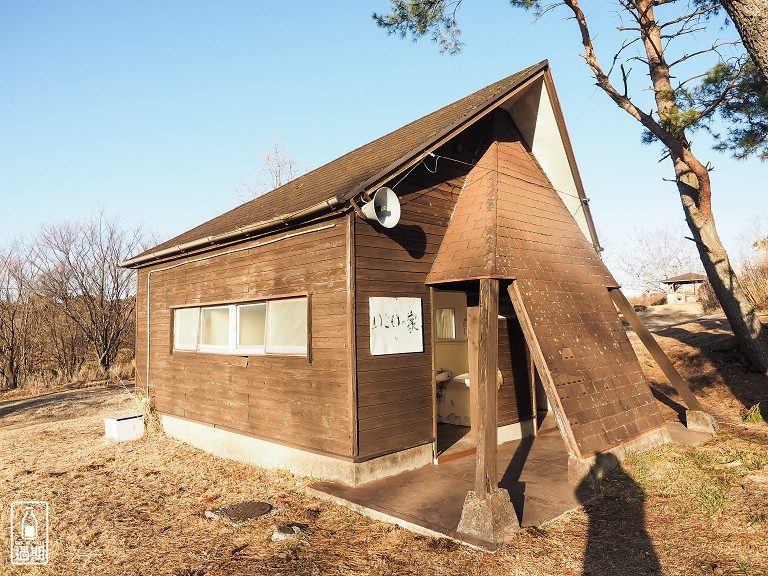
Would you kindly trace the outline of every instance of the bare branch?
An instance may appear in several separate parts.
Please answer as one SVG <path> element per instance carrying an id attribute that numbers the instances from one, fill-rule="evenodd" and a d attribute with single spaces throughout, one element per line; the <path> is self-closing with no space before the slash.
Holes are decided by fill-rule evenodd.
<path id="1" fill-rule="evenodd" d="M 671 68 L 693 57 L 712 52 L 717 52 L 720 47 L 728 45 L 735 45 L 740 42 L 734 41 L 729 41 L 727 42 L 715 43 L 709 48 L 694 52 L 689 54 L 685 54 L 681 57 L 668 65 L 670 69 Z"/>
<path id="2" fill-rule="evenodd" d="M 716 5 L 711 6 L 707 7 L 678 18 L 669 21 L 662 24 L 659 24 L 659 28 L 663 29 L 671 25 L 677 24 L 681 22 L 687 22 L 695 18 L 700 18 L 700 17 L 716 10 L 720 6 Z"/>
<path id="3" fill-rule="evenodd" d="M 607 74 L 610 77 L 621 54 L 624 50 L 634 44 L 640 40 L 640 38 L 636 38 L 632 40 L 624 42 L 621 47 L 616 53 L 613 58 L 612 64 Z"/>

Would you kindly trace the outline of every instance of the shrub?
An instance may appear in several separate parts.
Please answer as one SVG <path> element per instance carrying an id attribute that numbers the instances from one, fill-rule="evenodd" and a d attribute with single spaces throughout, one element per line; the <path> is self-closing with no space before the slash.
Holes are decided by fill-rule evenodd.
<path id="1" fill-rule="evenodd" d="M 698 299 L 702 307 L 704 313 L 712 313 L 721 311 L 721 306 L 709 282 L 707 281 L 702 284 L 698 291 Z"/>
<path id="2" fill-rule="evenodd" d="M 647 297 L 649 306 L 656 306 L 663 305 L 667 304 L 667 297 L 666 293 L 662 292 L 650 294 Z"/>

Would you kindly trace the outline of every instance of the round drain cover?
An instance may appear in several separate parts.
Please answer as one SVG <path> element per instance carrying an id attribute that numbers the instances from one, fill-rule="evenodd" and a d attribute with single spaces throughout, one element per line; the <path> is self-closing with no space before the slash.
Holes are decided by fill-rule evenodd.
<path id="1" fill-rule="evenodd" d="M 241 521 L 260 517 L 268 513 L 272 510 L 272 506 L 268 503 L 256 501 L 247 501 L 225 507 L 222 511 L 229 519 L 236 521 Z"/>

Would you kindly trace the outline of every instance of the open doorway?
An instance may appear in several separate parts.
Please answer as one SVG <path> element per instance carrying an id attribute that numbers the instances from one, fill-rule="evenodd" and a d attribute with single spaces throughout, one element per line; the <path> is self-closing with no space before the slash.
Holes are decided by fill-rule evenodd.
<path id="1" fill-rule="evenodd" d="M 479 301 L 476 283 L 463 282 L 444 286 L 433 291 L 432 314 L 434 325 L 435 408 L 436 460 L 439 463 L 473 453 L 476 445 L 472 424 L 476 408 L 470 368 L 473 355 L 473 319 Z M 521 328 L 505 290 L 500 292 L 498 326 L 499 355 L 497 380 L 498 394 L 498 438 L 500 443 L 536 435 L 538 430 L 551 427 L 553 421 L 543 386 L 538 378 Z"/>
<path id="2" fill-rule="evenodd" d="M 435 342 L 433 347 L 436 387 L 436 455 L 445 457 L 449 453 L 455 456 L 473 451 L 475 447 L 471 432 L 472 408 L 469 368 L 469 358 L 468 295 L 466 291 L 454 290 L 435 290 L 433 300 L 433 315 Z"/>

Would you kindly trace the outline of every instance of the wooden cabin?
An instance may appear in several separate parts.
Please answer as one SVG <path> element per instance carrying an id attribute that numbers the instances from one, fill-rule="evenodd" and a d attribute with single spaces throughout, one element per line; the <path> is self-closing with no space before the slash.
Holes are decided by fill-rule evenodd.
<path id="1" fill-rule="evenodd" d="M 137 385 L 146 388 L 168 434 L 220 455 L 354 485 L 435 462 L 441 440 L 464 437 L 491 450 L 497 443 L 532 434 L 546 421 L 559 428 L 572 459 L 585 462 L 601 451 L 656 446 L 669 437 L 614 307 L 618 285 L 599 258 L 599 245 L 546 60 L 504 79 L 359 148 L 271 192 L 246 203 L 123 263 L 137 270 Z M 395 202 L 371 208 L 381 187 L 394 191 L 401 212 L 397 221 Z"/>

